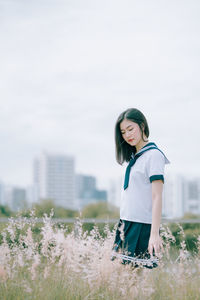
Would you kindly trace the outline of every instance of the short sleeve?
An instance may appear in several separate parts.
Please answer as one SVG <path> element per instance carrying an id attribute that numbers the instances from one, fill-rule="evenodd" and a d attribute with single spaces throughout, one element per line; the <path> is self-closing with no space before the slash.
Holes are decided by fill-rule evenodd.
<path id="1" fill-rule="evenodd" d="M 164 156 L 159 150 L 155 149 L 151 151 L 149 152 L 151 152 L 147 162 L 147 172 L 150 182 L 154 181 L 155 180 L 162 180 L 164 184 L 164 176 L 165 158 Z"/>

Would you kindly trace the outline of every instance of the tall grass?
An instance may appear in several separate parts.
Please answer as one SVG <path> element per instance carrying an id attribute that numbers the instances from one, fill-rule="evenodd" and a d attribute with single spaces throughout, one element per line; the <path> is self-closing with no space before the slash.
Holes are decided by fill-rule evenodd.
<path id="1" fill-rule="evenodd" d="M 57 226 L 52 223 L 52 214 L 43 218 L 40 234 L 35 234 L 36 219 L 33 213 L 29 225 L 23 217 L 17 220 L 11 219 L 9 223 L 1 232 L 2 240 L 0 247 L 0 299 L 53 299 L 88 299 L 129 299 L 200 299 L 200 235 L 198 239 L 198 252 L 192 255 L 187 251 L 184 239 L 184 231 L 180 225 L 180 234 L 183 238 L 179 249 L 174 253 L 172 245 L 176 240 L 167 226 L 162 226 L 161 231 L 165 251 L 160 257 L 159 265 L 156 269 L 136 268 L 130 265 L 123 265 L 119 259 L 111 261 L 110 257 L 115 231 L 110 231 L 109 226 L 105 225 L 103 237 L 96 226 L 91 232 L 83 231 L 81 221 L 77 221 L 72 231 L 63 226 Z"/>

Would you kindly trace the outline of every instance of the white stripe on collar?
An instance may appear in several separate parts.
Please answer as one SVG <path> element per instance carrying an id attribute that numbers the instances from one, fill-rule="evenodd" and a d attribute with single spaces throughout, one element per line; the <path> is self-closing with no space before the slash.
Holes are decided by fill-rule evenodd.
<path id="1" fill-rule="evenodd" d="M 154 147 L 156 148 L 164 155 L 165 159 L 165 163 L 167 164 L 171 163 L 170 162 L 165 155 L 157 146 L 154 142 L 150 142 L 147 144 L 139 150 L 136 154 L 142 153 L 149 149 L 149 148 Z M 131 155 L 132 159 L 133 157 L 134 159 L 135 155 L 133 152 Z"/>

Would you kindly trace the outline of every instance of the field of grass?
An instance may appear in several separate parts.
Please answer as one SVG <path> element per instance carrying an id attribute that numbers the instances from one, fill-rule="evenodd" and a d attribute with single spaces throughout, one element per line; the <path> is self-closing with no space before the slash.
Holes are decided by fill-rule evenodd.
<path id="1" fill-rule="evenodd" d="M 200 235 L 197 241 L 197 252 L 193 253 L 188 252 L 184 239 L 184 230 L 180 227 L 179 235 L 183 237 L 178 248 L 173 247 L 175 240 L 168 226 L 161 227 L 161 232 L 165 250 L 159 259 L 159 267 L 151 269 L 141 267 L 135 268 L 130 265 L 123 265 L 119 259 L 112 261 L 110 259 L 114 236 L 114 232 L 106 224 L 102 236 L 96 226 L 90 232 L 84 231 L 81 222 L 77 222 L 72 230 L 64 226 L 57 226 L 52 223 L 51 217 L 45 217 L 38 233 L 36 221 L 33 215 L 30 224 L 26 223 L 23 218 L 17 220 L 12 220 L 1 228 L 0 261 L 0 299 L 32 299 L 40 299 L 44 300 L 63 299 L 71 300 L 116 299 L 128 300 L 135 299 L 181 299 L 200 299 Z"/>

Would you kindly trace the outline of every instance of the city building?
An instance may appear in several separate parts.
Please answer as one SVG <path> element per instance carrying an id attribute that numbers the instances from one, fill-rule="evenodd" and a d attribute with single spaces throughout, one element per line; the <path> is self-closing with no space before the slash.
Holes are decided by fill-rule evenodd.
<path id="1" fill-rule="evenodd" d="M 198 196 L 200 194 L 199 190 L 200 188 L 199 184 L 200 180 L 190 181 L 183 176 L 179 174 L 175 174 L 165 173 L 165 181 L 163 186 L 162 216 L 163 218 L 167 218 L 171 219 L 183 217 L 185 213 L 190 212 L 198 212 L 200 208 L 199 209 L 200 202 Z M 119 178 L 117 179 L 113 179 L 110 181 L 110 185 L 108 193 L 108 201 L 119 208 L 120 204 L 121 192 L 123 178 Z"/>
<path id="2" fill-rule="evenodd" d="M 13 186 L 9 185 L 5 185 L 4 190 L 4 202 L 3 200 L 4 205 L 8 206 L 11 210 L 15 212 L 20 211 L 26 209 L 28 205 L 27 200 L 26 193 L 26 189 L 21 187 Z"/>
<path id="3" fill-rule="evenodd" d="M 18 187 L 13 187 L 11 190 L 11 210 L 14 211 L 20 211 L 26 209 L 27 207 L 26 189 Z"/>
<path id="4" fill-rule="evenodd" d="M 184 213 L 190 213 L 200 215 L 200 178 L 192 178 L 194 179 L 189 179 L 185 180 L 184 189 Z"/>
<path id="5" fill-rule="evenodd" d="M 172 174 L 165 176 L 164 192 L 163 211 L 163 216 L 170 218 L 182 218 L 185 214 L 190 213 L 200 215 L 200 178 L 188 178 L 179 174 Z"/>
<path id="6" fill-rule="evenodd" d="M 117 207 L 120 207 L 121 193 L 122 186 L 123 180 L 122 176 L 119 176 L 121 177 L 111 179 L 109 183 L 108 196 L 108 202 Z"/>
<path id="7" fill-rule="evenodd" d="M 36 196 L 37 201 L 41 201 L 43 199 L 48 199 L 53 201 L 55 205 L 70 209 L 76 209 L 75 200 L 75 162 L 73 156 L 65 155 L 50 154 L 45 152 L 43 152 L 39 157 L 34 160 L 34 189 Z"/>
<path id="8" fill-rule="evenodd" d="M 91 203 L 95 203 L 101 201 L 107 201 L 107 191 L 103 190 L 100 190 L 96 188 L 96 179 L 94 176 L 81 174 L 76 174 L 76 208 L 81 209 L 85 206 Z"/>
<path id="9" fill-rule="evenodd" d="M 0 205 L 5 205 L 5 189 L 4 185 L 2 181 L 0 181 Z"/>
<path id="10" fill-rule="evenodd" d="M 163 187 L 163 199 L 162 212 L 162 216 L 168 218 L 172 219 L 175 218 L 181 218 L 184 214 L 184 191 L 185 179 L 182 175 L 178 174 L 171 174 L 169 173 L 165 175 L 165 181 Z"/>

